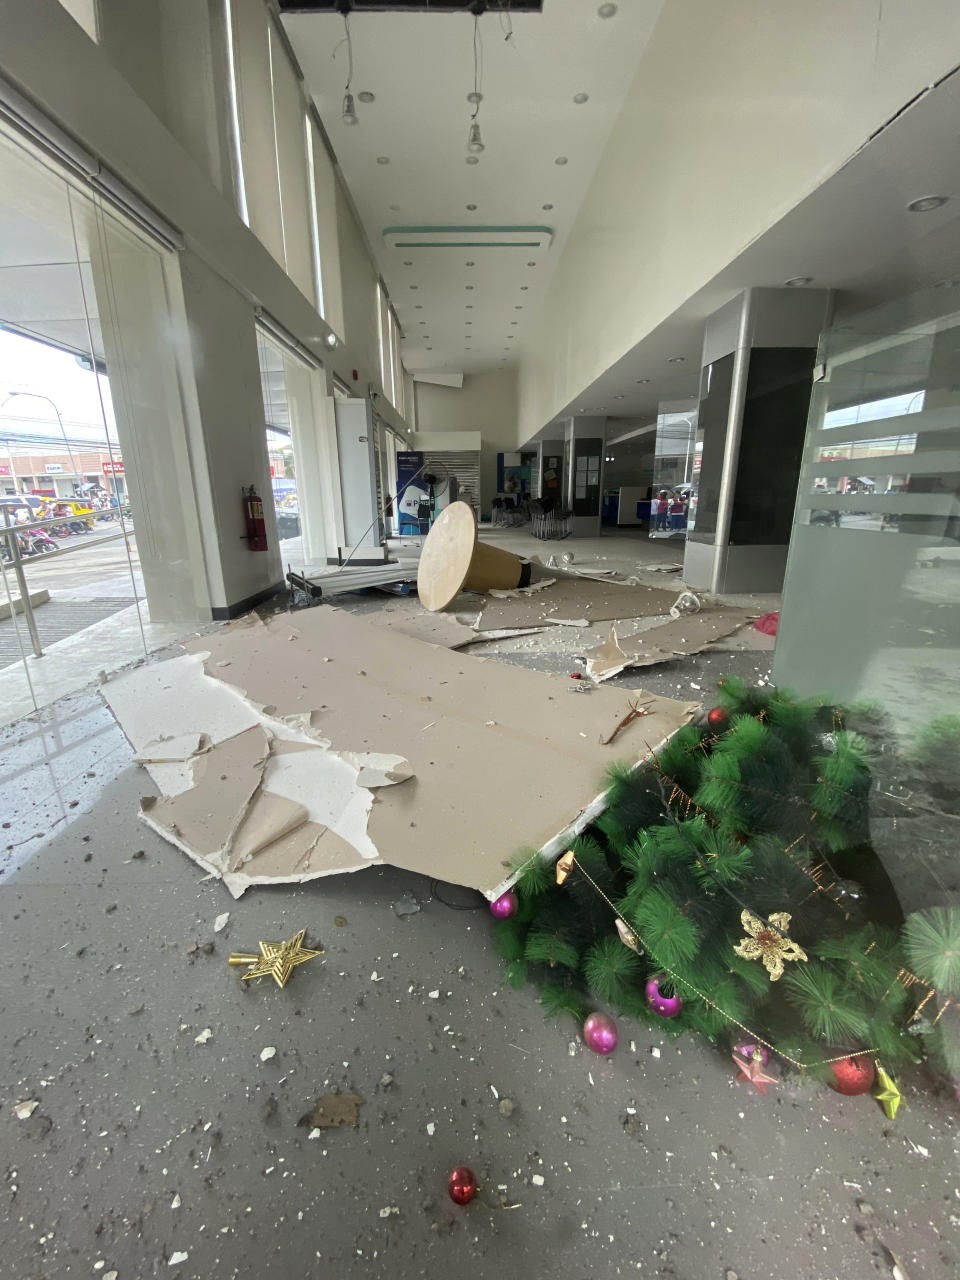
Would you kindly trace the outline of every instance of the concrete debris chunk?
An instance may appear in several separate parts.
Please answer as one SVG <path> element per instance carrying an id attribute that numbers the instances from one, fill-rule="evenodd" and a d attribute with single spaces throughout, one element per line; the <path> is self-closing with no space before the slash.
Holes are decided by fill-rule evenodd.
<path id="1" fill-rule="evenodd" d="M 335 1090 L 318 1098 L 311 1110 L 299 1119 L 298 1125 L 316 1130 L 347 1126 L 357 1128 L 359 1121 L 359 1108 L 365 1104 L 365 1099 L 358 1094 L 344 1093 Z"/>

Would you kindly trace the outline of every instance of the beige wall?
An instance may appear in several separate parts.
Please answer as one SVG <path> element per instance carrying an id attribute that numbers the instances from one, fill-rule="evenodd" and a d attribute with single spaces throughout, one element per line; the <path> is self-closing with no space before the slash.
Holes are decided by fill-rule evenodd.
<path id="1" fill-rule="evenodd" d="M 354 395 L 366 396 L 369 381 L 382 390 L 380 371 L 380 333 L 377 300 L 378 275 L 367 252 L 363 235 L 348 200 L 338 187 L 336 203 L 339 253 L 340 286 L 342 291 L 344 336 L 359 374 L 357 382 L 348 377 Z M 386 418 L 388 399 L 384 395 L 376 408 Z"/>
<path id="2" fill-rule="evenodd" d="M 955 66 L 960 46 L 960 4 L 949 0 L 809 0 L 725 0 L 672 0 L 663 10 L 523 350 L 519 397 L 519 442 L 525 442 L 586 387 L 846 161 L 876 131 L 919 92 Z"/>
<path id="3" fill-rule="evenodd" d="M 443 387 L 419 382 L 415 382 L 417 431 L 421 433 L 479 431 L 482 435 L 480 470 L 482 512 L 489 512 L 491 500 L 496 494 L 497 452 L 514 451 L 517 440 L 517 381 L 515 370 L 465 375 L 462 389 Z"/>

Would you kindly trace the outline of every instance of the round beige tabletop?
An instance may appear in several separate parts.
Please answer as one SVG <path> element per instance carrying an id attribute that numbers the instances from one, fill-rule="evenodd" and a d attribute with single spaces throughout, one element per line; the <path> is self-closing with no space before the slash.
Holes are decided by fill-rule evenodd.
<path id="1" fill-rule="evenodd" d="M 417 587 L 420 601 L 427 610 L 436 611 L 445 608 L 461 591 L 469 571 L 477 540 L 477 522 L 473 508 L 465 502 L 457 501 L 445 507 L 434 523 L 426 539 L 420 556 L 417 578 Z"/>

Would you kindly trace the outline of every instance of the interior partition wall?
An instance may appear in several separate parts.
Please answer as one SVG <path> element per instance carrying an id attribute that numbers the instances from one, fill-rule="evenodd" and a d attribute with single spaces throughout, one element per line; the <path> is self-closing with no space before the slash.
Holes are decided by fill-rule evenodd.
<path id="1" fill-rule="evenodd" d="M 930 291 L 854 318 L 825 333 L 821 340 L 795 513 L 775 667 L 777 678 L 807 694 L 827 689 L 845 700 L 876 698 L 891 714 L 898 729 L 918 728 L 946 711 L 960 712 L 960 295 L 960 288 Z"/>
<path id="2" fill-rule="evenodd" d="M 869 876 L 869 857 L 825 869 L 840 879 L 854 911 L 857 897 L 894 898 L 892 925 L 907 917 L 907 966 L 937 989 L 920 988 L 908 1027 L 938 1066 L 960 1080 L 960 983 L 956 963 L 960 933 L 960 481 L 960 288 L 947 285 L 844 320 L 824 334 L 818 348 L 813 397 L 806 434 L 773 671 L 775 681 L 814 699 L 826 698 L 847 708 L 821 742 L 825 757 L 839 749 L 840 735 L 851 729 L 865 735 L 870 748 L 869 840 L 893 889 Z"/>

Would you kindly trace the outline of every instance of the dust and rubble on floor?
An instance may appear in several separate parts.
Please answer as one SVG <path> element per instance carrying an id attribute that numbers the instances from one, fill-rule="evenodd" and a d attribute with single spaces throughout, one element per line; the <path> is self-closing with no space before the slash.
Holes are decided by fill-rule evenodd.
<path id="1" fill-rule="evenodd" d="M 814 1096 L 800 1078 L 768 1096 L 738 1091 L 720 1054 L 689 1035 L 672 1041 L 639 1024 L 615 1056 L 598 1059 L 564 1024 L 544 1021 L 532 991 L 507 988 L 490 939 L 488 903 L 510 883 L 510 858 L 524 846 L 554 854 L 602 808 L 603 771 L 613 760 L 639 761 L 694 715 L 724 673 L 767 682 L 774 640 L 752 624 L 778 607 L 775 597 L 713 601 L 686 591 L 671 561 L 620 539 L 576 550 L 550 585 L 497 597 L 461 594 L 442 615 L 423 611 L 414 594 L 345 593 L 306 609 L 287 598 L 6 729 L 0 739 L 7 799 L 0 917 L 7 961 L 0 1005 L 6 1081 L 1 1104 L 4 1274 L 20 1277 L 242 1277 L 302 1274 L 421 1276 L 511 1273 L 742 1280 L 872 1274 L 919 1278 L 955 1272 L 960 1208 L 955 1129 L 940 1098 L 917 1096 L 896 1127 L 864 1126 L 851 1098 Z"/>

